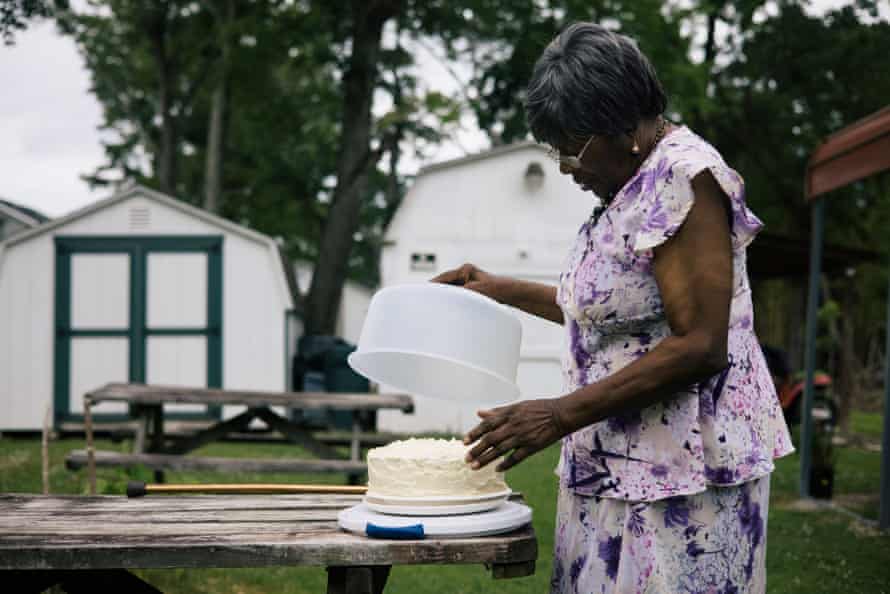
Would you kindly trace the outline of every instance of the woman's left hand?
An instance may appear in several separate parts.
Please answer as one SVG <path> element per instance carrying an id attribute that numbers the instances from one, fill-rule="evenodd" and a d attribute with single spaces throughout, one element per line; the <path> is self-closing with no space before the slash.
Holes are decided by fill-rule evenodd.
<path id="1" fill-rule="evenodd" d="M 537 399 L 524 401 L 488 410 L 482 410 L 477 413 L 483 420 L 464 437 L 464 444 L 470 444 L 479 441 L 467 454 L 466 460 L 475 469 L 481 468 L 511 451 L 510 455 L 497 466 L 496 470 L 504 471 L 514 466 L 531 455 L 560 439 L 569 431 L 564 430 L 565 422 L 561 417 L 560 399 Z"/>

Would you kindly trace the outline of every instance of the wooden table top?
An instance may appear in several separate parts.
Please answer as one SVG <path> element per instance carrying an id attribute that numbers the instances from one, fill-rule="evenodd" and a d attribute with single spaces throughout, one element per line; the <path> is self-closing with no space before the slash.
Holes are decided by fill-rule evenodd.
<path id="1" fill-rule="evenodd" d="M 361 502 L 361 495 L 276 495 L 258 496 L 236 495 L 159 496 L 131 499 L 121 496 L 50 496 L 0 493 L 0 569 L 76 569 L 242 567 L 305 565 L 328 566 L 462 563 L 511 567 L 528 564 L 537 558 L 537 541 L 532 525 L 502 535 L 468 538 L 403 541 L 372 539 L 340 530 L 336 518 L 338 511 Z"/>
<path id="2" fill-rule="evenodd" d="M 220 389 L 194 388 L 174 386 L 116 383 L 110 383 L 86 394 L 85 398 L 94 403 L 109 401 L 126 402 L 131 404 L 154 405 L 169 403 L 186 403 L 212 405 L 245 405 L 249 407 L 286 406 L 306 409 L 359 410 L 398 409 L 408 413 L 413 412 L 413 400 L 410 395 L 396 394 L 306 392 L 272 392 Z"/>

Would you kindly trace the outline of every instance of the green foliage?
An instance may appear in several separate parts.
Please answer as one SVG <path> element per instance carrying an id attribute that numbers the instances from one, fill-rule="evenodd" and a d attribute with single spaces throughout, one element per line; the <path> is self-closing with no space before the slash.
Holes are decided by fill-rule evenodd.
<path id="1" fill-rule="evenodd" d="M 880 67 L 890 49 L 890 22 L 861 23 L 852 7 L 847 7 L 829 12 L 824 19 L 808 16 L 799 2 L 783 2 L 778 5 L 776 16 L 752 23 L 739 36 L 738 53 L 730 63 L 717 69 L 711 81 L 717 112 L 692 122 L 711 136 L 726 158 L 745 177 L 750 202 L 771 229 L 803 235 L 809 226 L 809 206 L 802 200 L 804 173 L 809 155 L 826 136 L 884 106 L 890 90 L 890 69 Z M 827 237 L 840 243 L 859 244 L 869 223 L 859 200 L 865 194 L 862 187 L 837 192 L 829 202 Z M 863 85 L 862 72 L 870 72 L 868 83 Z M 888 197 L 873 194 L 871 201 Z"/>
<path id="2" fill-rule="evenodd" d="M 523 105 L 526 81 L 541 50 L 567 24 L 578 19 L 598 21 L 634 37 L 655 65 L 670 97 L 669 113 L 711 140 L 746 180 L 749 202 L 771 230 L 804 236 L 809 226 L 809 207 L 802 200 L 804 171 L 809 153 L 825 136 L 884 105 L 890 93 L 890 69 L 883 66 L 890 51 L 890 22 L 863 22 L 862 15 L 877 15 L 877 0 L 862 0 L 818 18 L 805 13 L 803 0 L 701 0 L 681 6 L 652 0 L 464 0 L 458 3 L 405 0 L 386 26 L 378 62 L 371 147 L 377 160 L 362 200 L 348 268 L 350 277 L 374 286 L 383 234 L 409 181 L 399 170 L 404 155 L 422 156 L 457 128 L 461 114 L 470 112 L 495 144 L 528 138 Z M 351 51 L 355 20 L 353 3 L 228 0 L 100 0 L 91 0 L 88 10 L 59 12 L 59 25 L 76 40 L 91 73 L 93 90 L 103 107 L 106 164 L 87 178 L 98 185 L 129 176 L 156 187 L 164 143 L 164 121 L 173 133 L 174 190 L 180 198 L 199 204 L 203 191 L 211 92 L 223 71 L 228 73 L 229 108 L 226 117 L 221 215 L 282 239 L 290 257 L 315 260 L 338 180 L 338 156 L 343 150 L 343 82 Z M 837 191 L 829 202 L 829 240 L 856 246 L 872 241 L 887 249 L 890 235 L 881 232 L 890 222 L 890 183 L 877 178 Z M 427 88 L 417 67 L 417 48 L 428 48 L 464 81 L 461 93 L 449 97 Z M 886 285 L 882 266 L 856 276 L 865 290 L 861 311 L 844 315 L 877 315 L 874 304 Z M 226 1 L 234 4 L 235 20 L 226 23 L 217 16 Z M 692 42 L 691 30 L 728 32 Z M 164 76 L 170 83 L 162 94 Z"/>
<path id="3" fill-rule="evenodd" d="M 25 29 L 29 20 L 50 17 L 56 9 L 66 9 L 68 5 L 68 0 L 0 0 L 0 35 L 5 45 L 13 45 L 15 32 Z"/>

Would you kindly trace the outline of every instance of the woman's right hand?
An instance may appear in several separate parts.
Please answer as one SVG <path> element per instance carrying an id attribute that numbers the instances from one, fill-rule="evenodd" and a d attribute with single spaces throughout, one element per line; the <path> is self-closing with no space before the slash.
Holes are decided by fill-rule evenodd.
<path id="1" fill-rule="evenodd" d="M 435 282 L 463 287 L 480 293 L 501 303 L 509 304 L 508 291 L 511 279 L 495 275 L 484 271 L 472 264 L 467 263 L 459 267 L 442 273 L 433 278 L 430 282 Z"/>

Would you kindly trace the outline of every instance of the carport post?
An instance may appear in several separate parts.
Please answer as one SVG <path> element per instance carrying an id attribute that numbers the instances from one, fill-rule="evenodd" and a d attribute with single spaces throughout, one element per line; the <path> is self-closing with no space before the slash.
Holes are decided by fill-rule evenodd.
<path id="1" fill-rule="evenodd" d="M 879 519 L 879 526 L 881 530 L 887 530 L 890 526 L 890 292 L 888 292 L 887 303 L 887 325 L 885 341 L 885 371 L 884 375 L 885 395 L 883 413 L 882 443 L 881 452 L 880 504 Z"/>
<path id="2" fill-rule="evenodd" d="M 799 438 L 800 458 L 800 494 L 802 498 L 809 497 L 809 484 L 811 464 L 812 420 L 812 410 L 816 356 L 817 321 L 824 227 L 825 200 L 820 198 L 815 200 L 812 207 L 811 249 L 810 254 L 808 303 L 806 326 L 806 345 L 805 360 L 806 376 L 803 402 L 801 408 L 801 430 Z"/>

